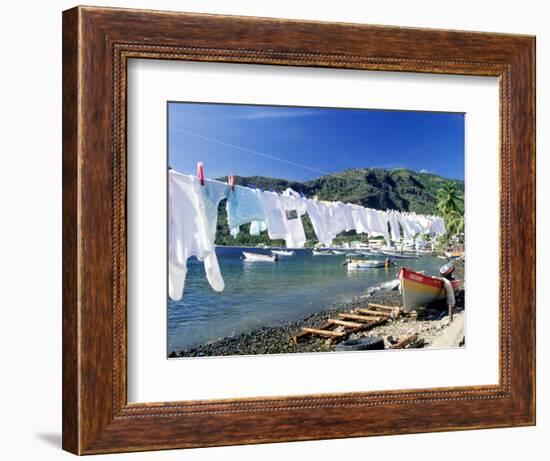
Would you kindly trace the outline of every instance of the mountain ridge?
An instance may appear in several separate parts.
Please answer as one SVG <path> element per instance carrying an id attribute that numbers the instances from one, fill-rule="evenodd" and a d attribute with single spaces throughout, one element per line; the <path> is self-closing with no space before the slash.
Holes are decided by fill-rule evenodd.
<path id="1" fill-rule="evenodd" d="M 437 190 L 447 183 L 453 183 L 460 192 L 464 193 L 464 180 L 446 178 L 433 173 L 419 172 L 404 168 L 393 169 L 371 168 L 354 168 L 304 181 L 298 181 L 262 176 L 235 176 L 235 184 L 245 186 L 253 186 L 265 190 L 271 190 L 281 192 L 289 187 L 308 197 L 317 196 L 319 200 L 340 201 L 354 203 L 376 209 L 395 209 L 399 211 L 410 211 L 426 214 L 434 214 L 437 201 Z M 219 178 L 223 181 L 227 178 Z"/>

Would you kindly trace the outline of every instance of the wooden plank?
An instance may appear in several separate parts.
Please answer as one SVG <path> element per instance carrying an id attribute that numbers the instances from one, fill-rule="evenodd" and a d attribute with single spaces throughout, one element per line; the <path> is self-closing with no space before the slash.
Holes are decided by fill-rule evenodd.
<path id="1" fill-rule="evenodd" d="M 314 328 L 304 327 L 303 326 L 302 331 L 312 334 L 328 337 L 340 337 L 344 335 L 346 333 L 342 332 L 337 332 L 329 330 L 316 329 Z"/>
<path id="2" fill-rule="evenodd" d="M 382 312 L 370 309 L 362 308 L 356 308 L 355 311 L 360 313 L 363 314 L 379 316 L 383 315 L 387 315 L 386 313 L 382 313 Z"/>
<path id="3" fill-rule="evenodd" d="M 387 306 L 375 303 L 370 303 L 369 301 L 368 306 L 369 308 L 372 307 L 376 309 L 385 310 L 392 312 L 396 309 L 401 309 L 401 307 L 399 306 Z"/>
<path id="4" fill-rule="evenodd" d="M 374 321 L 380 319 L 380 315 L 378 316 L 367 316 L 349 313 L 342 313 L 337 316 L 342 319 L 357 320 L 365 322 L 369 322 Z"/>
<path id="5" fill-rule="evenodd" d="M 329 323 L 346 327 L 358 328 L 364 325 L 361 323 L 347 321 L 335 319 L 328 319 L 328 323 Z"/>
<path id="6" fill-rule="evenodd" d="M 333 343 L 347 338 L 350 335 L 357 332 L 364 331 L 371 329 L 375 327 L 383 324 L 387 321 L 389 317 L 385 317 L 379 320 L 369 323 L 364 323 L 359 327 L 345 331 L 343 335 L 339 337 L 335 337 L 328 339 L 329 343 Z"/>
<path id="7" fill-rule="evenodd" d="M 293 343 L 298 344 L 301 340 L 306 338 L 310 336 L 311 334 L 310 332 L 306 332 L 302 331 L 302 332 L 298 334 L 293 337 Z M 326 323 L 319 327 L 319 329 L 323 329 L 323 330 L 331 327 L 332 326 L 330 323 Z"/>

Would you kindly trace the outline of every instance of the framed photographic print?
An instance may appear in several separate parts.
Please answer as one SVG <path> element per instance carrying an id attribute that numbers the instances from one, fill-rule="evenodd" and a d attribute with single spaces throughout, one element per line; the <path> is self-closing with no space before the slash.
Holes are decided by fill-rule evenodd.
<path id="1" fill-rule="evenodd" d="M 83 454 L 530 425 L 535 424 L 535 226 L 534 37 L 526 36 L 85 7 L 77 7 L 63 13 L 63 448 Z"/>

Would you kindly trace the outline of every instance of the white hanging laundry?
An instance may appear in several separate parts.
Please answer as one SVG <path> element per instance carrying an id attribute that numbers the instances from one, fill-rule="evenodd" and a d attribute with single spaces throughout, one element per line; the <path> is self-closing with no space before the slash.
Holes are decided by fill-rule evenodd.
<path id="1" fill-rule="evenodd" d="M 335 236 L 346 230 L 346 223 L 342 208 L 338 206 L 333 202 L 323 202 L 327 205 L 329 212 L 329 222 L 328 222 L 330 233 Z"/>
<path id="2" fill-rule="evenodd" d="M 366 211 L 364 207 L 357 205 L 351 205 L 353 220 L 354 218 L 354 228 L 358 234 L 363 234 L 368 233 L 368 221 Z"/>
<path id="3" fill-rule="evenodd" d="M 353 214 L 353 209 L 352 205 L 340 202 L 336 202 L 335 206 L 341 209 L 342 216 L 344 220 L 345 226 L 345 231 L 350 231 L 355 229 L 355 222 Z"/>
<path id="4" fill-rule="evenodd" d="M 355 229 L 355 223 L 353 215 L 352 207 L 339 201 L 340 202 L 324 202 L 328 204 L 330 213 L 330 220 L 329 224 L 330 232 L 335 236 L 344 231 L 349 231 Z"/>
<path id="5" fill-rule="evenodd" d="M 413 213 L 402 214 L 402 219 L 401 223 L 403 227 L 405 238 L 407 240 L 413 239 L 416 234 L 423 232 L 423 226 L 419 223 L 415 214 Z"/>
<path id="6" fill-rule="evenodd" d="M 261 220 L 263 221 L 252 221 L 250 227 L 250 235 L 254 236 L 258 236 L 262 232 L 266 230 L 267 230 L 267 225 L 265 220 Z"/>
<path id="7" fill-rule="evenodd" d="M 289 248 L 301 248 L 305 245 L 306 241 L 305 233 L 301 219 L 301 216 L 305 214 L 307 210 L 307 200 L 303 198 L 296 192 L 289 188 L 283 192 L 283 194 L 280 198 L 283 208 L 285 212 L 285 216 L 287 229 L 286 246 Z"/>
<path id="8" fill-rule="evenodd" d="M 305 233 L 300 217 L 306 212 L 307 207 L 306 200 L 300 197 L 296 197 L 289 192 L 285 195 L 279 195 L 273 192 L 259 192 L 259 197 L 265 212 L 268 234 L 271 239 L 284 239 L 288 248 L 302 248 L 305 244 L 306 240 Z"/>
<path id="9" fill-rule="evenodd" d="M 404 240 L 411 240 L 414 236 L 415 234 L 414 229 L 411 225 L 406 214 L 401 212 L 400 217 L 400 223 L 402 227 L 403 231 Z"/>
<path id="10" fill-rule="evenodd" d="M 367 220 L 368 226 L 368 231 L 369 235 L 376 236 L 383 236 L 387 243 L 389 240 L 389 233 L 386 218 L 377 210 L 370 209 L 366 209 Z"/>
<path id="11" fill-rule="evenodd" d="M 398 213 L 391 211 L 386 211 L 385 215 L 390 225 L 391 239 L 396 242 L 400 241 L 401 236 L 400 233 L 400 227 Z"/>
<path id="12" fill-rule="evenodd" d="M 306 202 L 308 215 L 311 221 L 318 240 L 322 244 L 326 246 L 330 246 L 335 235 L 334 236 L 330 230 L 330 210 L 327 204 L 309 198 Z"/>
<path id="13" fill-rule="evenodd" d="M 431 220 L 427 217 L 423 215 L 416 215 L 415 217 L 418 224 L 422 229 L 421 232 L 431 234 L 432 232 L 432 220 Z"/>
<path id="14" fill-rule="evenodd" d="M 417 234 L 418 233 L 423 233 L 425 232 L 424 221 L 422 216 L 412 212 L 411 217 L 413 226 Z"/>
<path id="15" fill-rule="evenodd" d="M 258 191 L 258 193 L 264 212 L 266 219 L 268 235 L 272 240 L 281 239 L 285 239 L 287 232 L 285 213 L 282 206 L 279 195 L 274 192 L 270 192 Z"/>
<path id="16" fill-rule="evenodd" d="M 216 187 L 211 189 L 211 195 L 205 199 L 205 192 L 200 189 L 206 186 L 201 186 L 199 179 L 193 176 L 183 175 L 171 170 L 168 175 L 169 195 L 169 246 L 168 250 L 169 282 L 169 294 L 170 298 L 177 301 L 182 297 L 184 289 L 188 258 L 194 256 L 204 263 L 207 279 L 214 290 L 223 291 L 224 285 L 215 251 L 214 241 L 215 237 L 215 228 L 208 216 L 219 192 Z M 216 205 L 216 218 L 217 216 L 217 203 Z"/>
<path id="17" fill-rule="evenodd" d="M 228 225 L 232 236 L 235 237 L 238 235 L 240 225 L 251 223 L 254 221 L 265 222 L 266 218 L 257 190 L 246 187 L 234 186 L 234 189 L 228 188 L 226 210 L 227 208 Z M 254 231 L 261 229 L 262 225 L 258 223 L 255 227 Z M 251 229 L 251 235 L 258 235 L 260 234 L 253 234 Z"/>
<path id="18" fill-rule="evenodd" d="M 443 235 L 447 233 L 447 232 L 444 219 L 440 217 L 435 217 L 434 219 L 436 226 L 436 233 L 440 235 Z"/>

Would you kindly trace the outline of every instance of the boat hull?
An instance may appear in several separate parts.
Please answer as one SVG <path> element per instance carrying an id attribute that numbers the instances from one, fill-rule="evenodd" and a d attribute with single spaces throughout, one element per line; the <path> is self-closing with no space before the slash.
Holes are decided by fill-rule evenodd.
<path id="1" fill-rule="evenodd" d="M 360 261 L 352 261 L 348 262 L 347 266 L 348 270 L 365 269 L 377 268 L 381 268 L 385 267 L 385 261 L 364 261 L 358 260 Z"/>
<path id="2" fill-rule="evenodd" d="M 428 276 L 403 268 L 397 273 L 400 280 L 400 289 L 403 300 L 403 307 L 406 312 L 413 310 L 418 307 L 427 305 L 446 298 L 446 292 L 442 281 L 437 278 Z M 453 291 L 457 291 L 461 284 L 461 280 L 452 280 Z"/>
<path id="3" fill-rule="evenodd" d="M 259 254 L 255 253 L 243 252 L 243 254 L 245 261 L 264 262 L 275 262 L 276 260 L 275 256 Z"/>
<path id="4" fill-rule="evenodd" d="M 464 253 L 462 252 L 445 252 L 445 256 L 450 259 L 458 259 L 464 256 Z"/>
<path id="5" fill-rule="evenodd" d="M 271 250 L 271 252 L 273 255 L 286 256 L 292 256 L 296 253 L 294 251 L 276 250 Z"/>
<path id="6" fill-rule="evenodd" d="M 420 259 L 420 256 L 413 254 L 396 253 L 392 252 L 383 251 L 382 254 L 389 257 L 399 259 Z"/>

